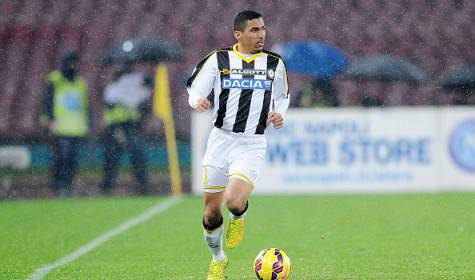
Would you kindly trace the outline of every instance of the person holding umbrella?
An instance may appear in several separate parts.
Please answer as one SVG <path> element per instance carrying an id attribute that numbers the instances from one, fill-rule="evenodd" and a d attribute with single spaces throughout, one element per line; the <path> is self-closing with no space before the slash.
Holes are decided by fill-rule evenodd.
<path id="1" fill-rule="evenodd" d="M 79 75 L 78 70 L 79 55 L 74 51 L 67 51 L 61 58 L 61 68 L 50 73 L 48 77 L 48 83 L 44 95 L 44 112 L 41 118 L 42 124 L 46 126 L 51 141 L 50 150 L 50 177 L 52 181 L 52 186 L 58 196 L 70 196 L 73 190 L 72 186 L 75 173 L 78 162 L 78 156 L 80 149 L 82 143 L 88 133 L 90 116 L 89 104 L 86 81 Z"/>
<path id="2" fill-rule="evenodd" d="M 107 107 L 105 115 L 106 131 L 104 141 L 106 153 L 106 159 L 104 169 L 104 179 L 101 187 L 106 194 L 112 190 L 117 172 L 121 144 L 127 143 L 127 148 L 131 154 L 131 159 L 135 177 L 138 183 L 138 192 L 143 194 L 148 192 L 148 177 L 146 172 L 142 126 L 143 119 L 150 106 L 150 97 L 153 86 L 152 79 L 139 73 L 132 72 L 131 67 L 136 64 L 145 63 L 149 66 L 154 66 L 167 62 L 180 61 L 183 57 L 183 50 L 176 44 L 158 37 L 136 37 L 116 44 L 104 50 L 100 57 L 101 63 L 105 65 L 119 65 L 122 69 L 117 71 L 113 82 L 107 86 L 104 96 L 104 101 Z"/>
<path id="3" fill-rule="evenodd" d="M 297 94 L 295 103 L 303 107 L 336 107 L 340 105 L 337 90 L 333 83 L 333 77 L 344 70 L 348 63 L 348 58 L 341 50 L 330 44 L 312 40 L 296 41 L 283 43 L 279 43 L 273 46 L 274 51 L 280 53 L 285 60 L 288 71 L 308 77 L 310 81 L 302 84 L 301 89 Z"/>
<path id="4" fill-rule="evenodd" d="M 109 194 L 113 188 L 117 174 L 122 147 L 125 146 L 129 152 L 135 178 L 137 182 L 137 192 L 145 195 L 148 191 L 148 177 L 146 169 L 146 159 L 144 149 L 145 143 L 142 128 L 142 124 L 145 114 L 150 110 L 150 101 L 151 91 L 153 87 L 151 78 L 141 73 L 136 73 L 132 71 L 132 65 L 124 62 L 114 74 L 114 79 L 105 89 L 103 99 L 106 106 L 106 110 L 104 116 L 104 120 L 106 127 L 103 140 L 105 152 L 104 173 L 104 178 L 100 188 L 105 194 Z"/>
<path id="5" fill-rule="evenodd" d="M 340 104 L 338 97 L 336 88 L 330 78 L 322 79 L 314 76 L 311 82 L 306 82 L 302 83 L 301 87 L 298 93 L 297 102 L 296 102 L 299 106 L 306 107 L 338 107 Z"/>

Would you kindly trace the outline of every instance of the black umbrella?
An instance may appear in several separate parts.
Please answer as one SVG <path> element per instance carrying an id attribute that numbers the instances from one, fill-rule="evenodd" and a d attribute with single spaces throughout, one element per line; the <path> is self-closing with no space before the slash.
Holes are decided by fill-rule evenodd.
<path id="1" fill-rule="evenodd" d="M 166 61 L 173 61 L 180 60 L 183 56 L 183 51 L 176 45 L 171 42 L 155 37 L 138 37 L 113 46 L 105 51 L 101 56 L 101 62 L 104 64 L 140 63 L 141 62 L 154 62 L 156 63 Z"/>
<path id="2" fill-rule="evenodd" d="M 440 83 L 443 88 L 447 90 L 462 90 L 475 89 L 475 64 L 464 64 L 450 72 Z"/>
<path id="3" fill-rule="evenodd" d="M 376 55 L 358 59 L 351 62 L 344 72 L 342 76 L 347 79 L 377 80 L 382 81 L 402 81 L 414 83 L 421 83 L 425 81 L 427 76 L 424 70 L 410 62 L 398 57 L 387 55 Z"/>

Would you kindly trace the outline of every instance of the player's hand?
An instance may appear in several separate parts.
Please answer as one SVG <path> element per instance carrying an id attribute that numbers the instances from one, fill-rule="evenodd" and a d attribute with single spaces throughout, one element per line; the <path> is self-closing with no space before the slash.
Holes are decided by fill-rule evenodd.
<path id="1" fill-rule="evenodd" d="M 273 123 L 273 124 L 276 129 L 279 129 L 283 127 L 283 118 L 281 115 L 281 114 L 274 112 L 269 112 L 267 120 L 267 123 Z"/>
<path id="2" fill-rule="evenodd" d="M 195 110 L 199 112 L 201 112 L 205 111 L 209 108 L 211 104 L 209 100 L 206 98 L 201 97 L 201 98 L 198 99 L 195 106 Z"/>

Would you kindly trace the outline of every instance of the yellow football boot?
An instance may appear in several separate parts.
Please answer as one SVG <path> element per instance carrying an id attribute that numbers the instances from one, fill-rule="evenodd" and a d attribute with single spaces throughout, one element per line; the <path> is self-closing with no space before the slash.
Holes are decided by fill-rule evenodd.
<path id="1" fill-rule="evenodd" d="M 207 280 L 224 280 L 224 273 L 226 268 L 228 264 L 228 260 L 226 256 L 222 261 L 220 261 L 213 259 L 211 262 L 208 274 Z"/>
<path id="2" fill-rule="evenodd" d="M 238 219 L 230 219 L 230 222 L 227 230 L 226 237 L 226 243 L 227 247 L 231 249 L 235 248 L 239 245 L 243 238 L 244 232 L 244 217 L 242 217 Z"/>

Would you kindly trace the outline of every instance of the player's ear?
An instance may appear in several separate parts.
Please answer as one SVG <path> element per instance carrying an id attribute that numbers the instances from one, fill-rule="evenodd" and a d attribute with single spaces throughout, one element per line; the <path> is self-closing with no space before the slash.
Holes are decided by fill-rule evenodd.
<path id="1" fill-rule="evenodd" d="M 234 37 L 238 42 L 241 35 L 241 31 L 234 31 Z"/>

